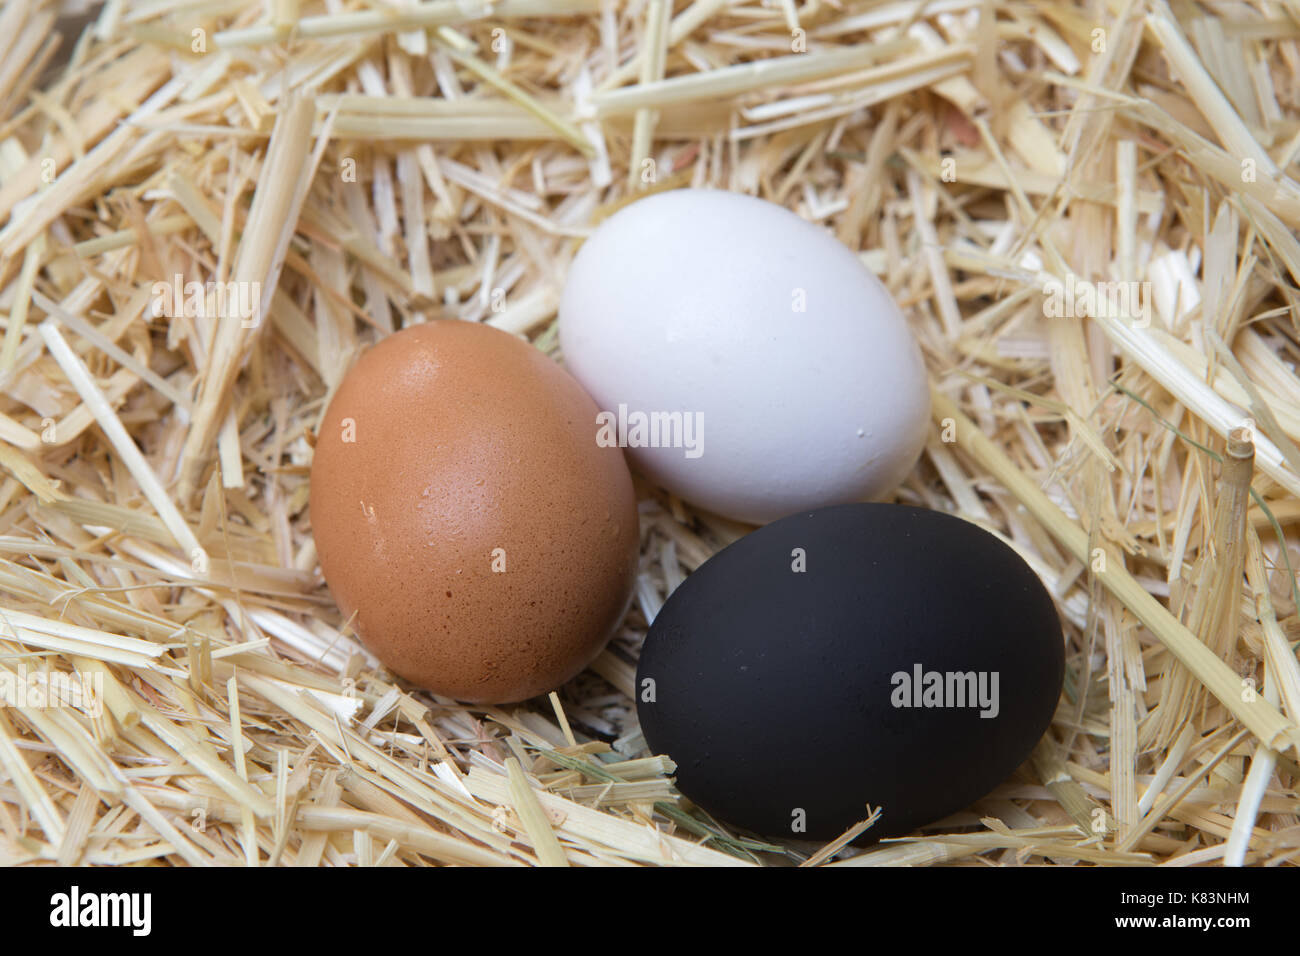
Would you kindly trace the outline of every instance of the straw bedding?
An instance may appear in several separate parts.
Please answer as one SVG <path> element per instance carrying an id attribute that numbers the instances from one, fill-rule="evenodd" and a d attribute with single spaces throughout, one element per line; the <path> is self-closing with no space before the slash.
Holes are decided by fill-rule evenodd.
<path id="1" fill-rule="evenodd" d="M 321 865 L 542 864 L 1294 865 L 1300 859 L 1296 521 L 1300 518 L 1300 383 L 1296 377 L 1300 204 L 1300 20 L 1289 3 L 698 0 L 429 2 L 109 0 L 101 5 L 9 0 L 0 13 L 0 687 L 90 684 L 103 702 L 12 700 L 0 709 L 0 863 Z M 306 509 L 313 434 L 330 394 L 359 348 L 397 327 L 442 316 L 491 323 L 556 354 L 555 306 L 568 261 L 593 225 L 638 194 L 689 185 L 744 191 L 787 205 L 858 250 L 903 306 L 922 344 L 935 389 L 933 438 L 896 500 L 959 513 L 1010 541 L 1056 595 L 1067 631 L 1067 685 L 1052 728 L 1028 764 L 984 800 L 919 835 L 866 847 L 762 841 L 710 819 L 674 791 L 669 759 L 646 753 L 629 695 L 645 625 L 684 576 L 744 531 L 641 484 L 642 566 L 633 611 L 590 671 L 548 699 L 502 708 L 463 707 L 396 683 L 355 641 L 320 580 Z M 177 277 L 204 284 L 173 317 L 155 315 L 159 289 Z M 227 283 L 260 290 L 252 322 L 213 302 Z"/>

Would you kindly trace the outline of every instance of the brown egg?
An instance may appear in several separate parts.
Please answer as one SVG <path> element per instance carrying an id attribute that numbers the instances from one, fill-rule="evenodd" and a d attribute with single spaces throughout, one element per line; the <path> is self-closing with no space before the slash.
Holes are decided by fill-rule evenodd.
<path id="1" fill-rule="evenodd" d="M 575 676 L 598 654 L 627 609 L 637 568 L 639 526 L 632 482 L 620 448 L 597 445 L 596 405 L 569 374 L 530 344 L 487 325 L 451 320 L 415 325 L 387 337 L 364 353 L 342 381 L 321 423 L 311 474 L 310 514 L 321 566 L 333 596 L 363 641 L 394 673 L 435 692 L 473 703 L 509 703 L 547 692 Z"/>

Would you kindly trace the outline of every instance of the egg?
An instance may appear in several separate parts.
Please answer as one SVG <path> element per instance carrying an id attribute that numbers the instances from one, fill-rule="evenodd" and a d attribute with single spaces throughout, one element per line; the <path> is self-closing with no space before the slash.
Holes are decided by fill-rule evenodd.
<path id="1" fill-rule="evenodd" d="M 340 384 L 321 421 L 311 470 L 310 515 L 322 572 L 339 607 L 363 642 L 395 673 L 421 687 L 471 703 L 509 703 L 550 691 L 576 675 L 598 654 L 629 605 L 638 560 L 638 524 L 632 481 L 621 452 L 595 442 L 595 404 L 562 368 L 527 342 L 489 326 L 445 319 L 409 327 L 383 339 L 362 354 Z"/>
<path id="2" fill-rule="evenodd" d="M 1049 725 L 1063 686 L 1063 636 L 1052 597 L 1014 549 L 972 523 L 938 512 L 899 505 L 860 503 L 822 508 L 778 520 L 736 541 L 701 565 L 673 593 L 653 621 L 641 653 L 636 684 L 640 728 L 651 751 L 673 759 L 680 793 L 719 818 L 771 837 L 829 840 L 868 816 L 868 806 L 882 810 L 867 839 L 899 835 L 957 812 L 990 792 L 1025 760 Z"/>
<path id="3" fill-rule="evenodd" d="M 926 377 L 917 341 L 888 292 L 856 255 L 827 232 L 774 203 L 726 191 L 681 189 L 637 200 L 605 220 L 582 245 L 567 274 L 559 308 L 559 333 L 565 364 L 606 414 L 607 441 L 617 440 L 645 475 L 689 502 L 720 515 L 752 523 L 766 522 L 803 509 L 887 496 L 912 469 L 924 444 L 930 408 Z"/>

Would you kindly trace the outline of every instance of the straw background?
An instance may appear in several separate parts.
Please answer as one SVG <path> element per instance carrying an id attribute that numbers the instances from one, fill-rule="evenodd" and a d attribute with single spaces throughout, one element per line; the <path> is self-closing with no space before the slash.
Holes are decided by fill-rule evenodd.
<path id="1" fill-rule="evenodd" d="M 7 0 L 0 24 L 0 676 L 47 671 L 102 680 L 104 708 L 0 706 L 0 863 L 236 865 L 629 864 L 897 865 L 1293 865 L 1300 860 L 1300 669 L 1296 656 L 1300 458 L 1299 299 L 1300 18 L 1293 3 L 692 0 L 306 1 Z M 744 531 L 640 483 L 643 552 L 636 601 L 620 632 L 588 673 L 550 698 L 505 708 L 467 708 L 395 683 L 354 640 L 320 580 L 306 509 L 313 434 L 329 396 L 360 347 L 403 325 L 445 316 L 492 323 L 556 355 L 555 307 L 568 262 L 592 226 L 638 194 L 689 185 L 745 191 L 783 204 L 832 231 L 887 283 L 920 338 L 936 393 L 932 441 L 896 500 L 959 513 L 1011 542 L 1055 594 L 1067 628 L 1067 685 L 1052 727 L 1029 763 L 983 801 L 918 835 L 865 848 L 759 841 L 706 817 L 672 789 L 670 760 L 644 752 L 629 694 L 645 625 L 684 576 Z M 267 297 L 263 321 L 151 314 L 153 286 L 180 273 L 187 281 L 258 282 Z M 1143 283 L 1143 317 L 1106 307 L 1110 283 Z M 1088 292 L 1064 315 L 1050 316 L 1045 291 L 1062 282 Z"/>

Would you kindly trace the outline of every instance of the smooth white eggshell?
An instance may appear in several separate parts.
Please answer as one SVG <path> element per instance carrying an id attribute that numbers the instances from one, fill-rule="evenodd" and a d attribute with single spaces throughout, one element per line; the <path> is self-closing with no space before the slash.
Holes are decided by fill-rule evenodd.
<path id="1" fill-rule="evenodd" d="M 918 343 L 886 289 L 850 250 L 828 233 L 778 205 L 748 196 L 716 190 L 675 190 L 638 200 L 606 220 L 583 245 L 569 270 L 559 310 L 561 345 L 566 365 L 604 411 L 702 413 L 702 454 L 690 459 L 682 447 L 627 448 L 635 465 L 652 480 L 704 509 L 739 520 L 763 523 L 806 508 L 886 496 L 909 473 L 925 444 L 930 398 Z"/>

